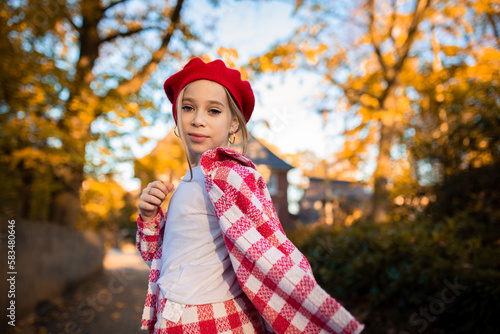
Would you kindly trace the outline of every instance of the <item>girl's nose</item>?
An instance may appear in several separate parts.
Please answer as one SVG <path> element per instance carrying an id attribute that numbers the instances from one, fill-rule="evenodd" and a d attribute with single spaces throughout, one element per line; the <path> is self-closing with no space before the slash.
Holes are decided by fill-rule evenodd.
<path id="1" fill-rule="evenodd" d="M 199 110 L 198 110 L 194 113 L 192 121 L 192 125 L 197 126 L 204 126 L 205 124 L 205 118 L 203 112 Z"/>

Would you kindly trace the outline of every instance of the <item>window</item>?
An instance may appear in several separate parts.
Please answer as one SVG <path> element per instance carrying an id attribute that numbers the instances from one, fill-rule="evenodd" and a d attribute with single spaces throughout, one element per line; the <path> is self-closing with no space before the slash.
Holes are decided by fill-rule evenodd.
<path id="1" fill-rule="evenodd" d="M 271 174 L 269 178 L 269 181 L 267 185 L 270 195 L 277 195 L 278 191 L 278 182 L 277 175 L 273 174 Z"/>

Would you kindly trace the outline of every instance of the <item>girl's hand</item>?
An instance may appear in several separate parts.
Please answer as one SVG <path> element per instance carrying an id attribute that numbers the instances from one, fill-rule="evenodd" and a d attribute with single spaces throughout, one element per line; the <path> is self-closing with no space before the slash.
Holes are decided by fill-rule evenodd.
<path id="1" fill-rule="evenodd" d="M 172 191 L 174 186 L 171 182 L 167 185 L 158 180 L 148 184 L 148 186 L 142 191 L 142 195 L 140 197 L 139 205 L 138 205 L 142 219 L 145 222 L 150 220 L 156 216 L 158 212 L 158 208 L 165 199 L 167 197 L 168 193 Z"/>

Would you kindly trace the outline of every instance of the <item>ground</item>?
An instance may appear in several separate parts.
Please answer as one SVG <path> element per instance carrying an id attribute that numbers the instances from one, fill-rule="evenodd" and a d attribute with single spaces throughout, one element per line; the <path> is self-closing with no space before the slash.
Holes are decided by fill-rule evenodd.
<path id="1" fill-rule="evenodd" d="M 144 334 L 148 332 L 140 330 L 140 320 L 146 295 L 149 269 L 144 262 L 133 245 L 128 245 L 120 249 L 111 249 L 107 252 L 104 262 L 104 274 L 80 285 L 72 291 L 63 296 L 39 306 L 37 312 L 18 322 L 12 333 L 33 334 L 98 334 L 102 333 L 111 334 Z"/>

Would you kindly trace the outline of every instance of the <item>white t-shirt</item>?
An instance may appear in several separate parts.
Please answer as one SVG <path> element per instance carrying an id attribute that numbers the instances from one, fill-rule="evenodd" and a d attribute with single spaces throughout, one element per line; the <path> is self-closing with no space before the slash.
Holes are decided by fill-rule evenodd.
<path id="1" fill-rule="evenodd" d="M 209 198 L 205 188 L 205 177 L 201 170 L 201 166 L 192 167 L 193 173 L 193 179 L 189 182 L 190 176 L 189 170 L 173 193 L 169 202 L 162 249 L 162 264 L 160 276 L 158 282 L 162 297 L 174 302 L 188 305 L 197 305 L 224 301 L 234 298 L 243 292 L 236 278 L 215 212 L 214 206 Z"/>

